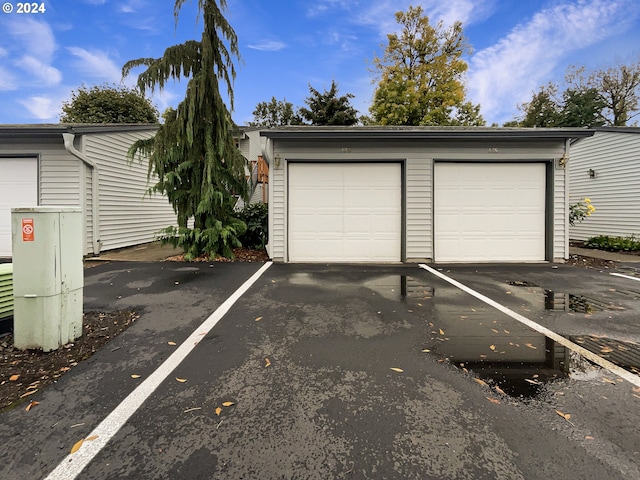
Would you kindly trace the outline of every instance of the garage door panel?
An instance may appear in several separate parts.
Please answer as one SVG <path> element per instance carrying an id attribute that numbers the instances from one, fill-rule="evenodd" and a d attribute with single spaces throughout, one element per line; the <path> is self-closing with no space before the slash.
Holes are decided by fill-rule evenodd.
<path id="1" fill-rule="evenodd" d="M 11 256 L 12 250 L 11 225 L 11 208 L 30 206 L 38 206 L 38 163 L 36 158 L 0 158 L 0 256 L 5 257 Z"/>
<path id="2" fill-rule="evenodd" d="M 545 232 L 546 166 L 541 163 L 498 163 L 494 164 L 472 163 L 444 163 L 435 164 L 434 189 L 434 219 L 435 259 L 442 262 L 541 261 L 545 259 Z"/>
<path id="3" fill-rule="evenodd" d="M 294 163 L 289 165 L 289 200 L 289 231 L 288 240 L 290 261 L 399 261 L 401 236 L 401 170 L 399 164 L 383 163 L 350 164 L 322 163 Z M 321 186 L 315 180 L 321 178 Z"/>

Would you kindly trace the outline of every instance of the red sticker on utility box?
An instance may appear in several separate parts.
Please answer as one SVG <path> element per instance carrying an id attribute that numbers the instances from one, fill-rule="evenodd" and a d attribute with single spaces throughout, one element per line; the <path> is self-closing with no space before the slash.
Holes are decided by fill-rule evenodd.
<path id="1" fill-rule="evenodd" d="M 34 223 L 33 218 L 22 218 L 22 242 L 34 242 Z"/>

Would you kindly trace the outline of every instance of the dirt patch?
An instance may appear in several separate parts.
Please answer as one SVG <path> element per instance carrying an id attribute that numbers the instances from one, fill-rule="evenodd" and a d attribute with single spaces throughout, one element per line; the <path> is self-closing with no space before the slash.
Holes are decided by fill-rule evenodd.
<path id="1" fill-rule="evenodd" d="M 192 262 L 232 262 L 236 261 L 243 262 L 265 262 L 269 260 L 269 257 L 265 251 L 245 248 L 233 248 L 234 258 L 232 259 L 222 257 L 218 257 L 212 260 L 208 255 L 203 255 L 192 260 Z M 180 255 L 172 256 L 165 259 L 165 261 L 185 262 L 184 255 Z"/>
<path id="2" fill-rule="evenodd" d="M 606 260 L 598 258 L 578 255 L 570 255 L 566 263 L 570 265 L 586 268 L 599 269 L 601 270 L 606 269 L 615 269 L 617 265 L 616 262 L 610 260 Z"/>
<path id="3" fill-rule="evenodd" d="M 13 336 L 10 332 L 0 336 L 0 412 L 24 404 L 34 406 L 30 400 L 34 394 L 41 391 L 83 360 L 88 358 L 100 349 L 110 340 L 128 328 L 138 317 L 134 311 L 117 311 L 113 312 L 88 312 L 83 315 L 83 336 L 55 351 L 45 353 L 39 350 L 19 350 L 13 346 Z"/>

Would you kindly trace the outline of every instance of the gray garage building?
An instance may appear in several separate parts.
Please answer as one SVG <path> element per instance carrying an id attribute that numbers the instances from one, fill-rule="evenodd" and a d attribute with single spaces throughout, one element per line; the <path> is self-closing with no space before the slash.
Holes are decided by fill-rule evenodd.
<path id="1" fill-rule="evenodd" d="M 108 250 L 153 241 L 159 229 L 176 224 L 176 216 L 166 197 L 158 195 L 147 195 L 147 165 L 136 162 L 129 164 L 126 154 L 128 149 L 136 140 L 151 137 L 158 130 L 156 125 L 56 125 L 0 125 L 0 257 L 11 257 L 11 236 L 10 209 L 14 207 L 35 206 L 82 206 L 84 228 L 83 255 L 93 255 Z"/>
<path id="2" fill-rule="evenodd" d="M 593 135 L 592 131 L 581 129 L 526 129 L 447 127 L 298 127 L 277 128 L 260 132 L 267 139 L 264 154 L 270 165 L 269 190 L 269 254 L 274 261 L 285 262 L 561 262 L 568 258 L 568 181 L 566 167 L 572 141 Z"/>

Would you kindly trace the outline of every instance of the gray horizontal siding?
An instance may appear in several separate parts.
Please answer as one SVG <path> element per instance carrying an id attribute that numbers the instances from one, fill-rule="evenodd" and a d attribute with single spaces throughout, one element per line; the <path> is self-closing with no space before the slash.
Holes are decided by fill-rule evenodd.
<path id="1" fill-rule="evenodd" d="M 157 194 L 149 195 L 147 189 L 154 184 L 154 177 L 147 182 L 147 164 L 136 161 L 129 163 L 126 156 L 129 148 L 136 140 L 149 137 L 151 133 L 134 133 L 95 134 L 86 136 L 84 140 L 84 153 L 96 163 L 99 169 L 100 239 L 103 251 L 153 241 L 161 229 L 176 224 L 176 216 L 166 197 Z"/>
<path id="2" fill-rule="evenodd" d="M 408 159 L 406 163 L 406 224 L 405 228 L 406 242 L 406 259 L 411 260 L 424 260 L 433 258 L 432 235 L 432 195 L 428 186 L 432 184 L 432 161 L 421 159 Z"/>
<path id="3" fill-rule="evenodd" d="M 270 228 L 269 253 L 275 261 L 286 261 L 287 235 L 287 179 L 287 161 L 360 161 L 393 160 L 405 162 L 405 254 L 408 261 L 433 259 L 432 178 L 433 160 L 509 162 L 520 161 L 552 161 L 564 155 L 564 140 L 506 141 L 401 141 L 351 140 L 347 139 L 301 140 L 269 139 L 266 146 L 267 158 L 274 159 L 276 154 L 282 158 L 282 166 L 276 167 L 272 162 L 270 170 Z M 556 170 L 553 204 L 552 208 L 554 217 L 553 258 L 562 259 L 567 257 L 566 245 L 567 241 L 565 223 L 565 187 L 564 170 Z"/>
<path id="4" fill-rule="evenodd" d="M 569 168 L 570 188 L 569 197 L 572 204 L 585 197 L 590 198 L 596 210 L 594 214 L 581 223 L 570 228 L 570 237 L 577 240 L 584 240 L 597 235 L 623 236 L 640 235 L 640 158 L 640 134 L 634 133 L 599 131 L 593 137 L 581 140 L 573 146 Z M 597 175 L 593 178 L 589 178 L 588 169 L 594 169 Z"/>
<path id="5" fill-rule="evenodd" d="M 568 250 L 567 246 L 568 240 L 567 234 L 568 218 L 568 213 L 566 210 L 566 170 L 562 169 L 555 169 L 554 175 L 553 196 L 553 208 L 552 212 L 553 216 L 553 259 L 568 259 Z"/>

